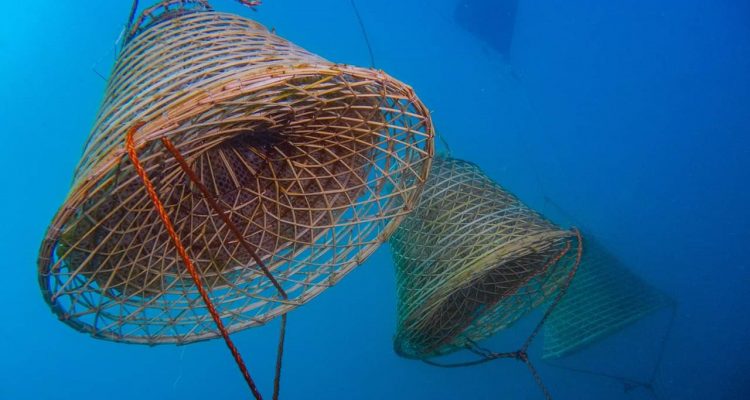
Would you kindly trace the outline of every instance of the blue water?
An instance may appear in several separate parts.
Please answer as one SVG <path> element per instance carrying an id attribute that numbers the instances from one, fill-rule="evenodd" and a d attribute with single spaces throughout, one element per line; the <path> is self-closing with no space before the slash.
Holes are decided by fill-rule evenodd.
<path id="1" fill-rule="evenodd" d="M 750 399 L 750 266 L 748 260 L 750 235 L 750 5 L 744 1 L 694 0 L 658 2 L 639 0 L 623 2 L 518 0 L 510 49 L 503 55 L 486 35 L 493 21 L 473 17 L 485 39 L 459 25 L 453 17 L 458 0 L 381 2 L 357 0 L 372 43 L 377 67 L 412 85 L 432 111 L 437 128 L 449 142 L 455 156 L 471 160 L 533 207 L 554 215 L 548 197 L 594 235 L 636 273 L 677 300 L 679 307 L 657 382 L 662 399 Z M 4 22 L 0 27 L 0 159 L 2 163 L 2 274 L 0 338 L 0 399 L 167 399 L 248 398 L 247 388 L 221 341 L 153 348 L 95 340 L 58 322 L 42 299 L 36 279 L 36 254 L 47 226 L 69 189 L 72 175 L 106 84 L 91 68 L 106 76 L 113 60 L 115 42 L 130 8 L 129 1 L 70 1 L 3 1 Z M 463 369 L 439 369 L 397 357 L 392 350 L 395 303 L 393 267 L 385 246 L 338 285 L 290 315 L 282 391 L 285 399 L 542 399 L 542 395 L 522 364 L 509 360 Z M 333 61 L 369 66 L 369 56 L 349 0 L 267 0 L 256 14 L 228 0 L 215 0 L 214 7 L 257 19 L 292 41 Z M 577 365 L 646 378 L 656 358 L 655 341 L 665 322 L 663 315 L 653 315 L 576 358 Z M 540 343 L 530 353 L 555 399 L 650 399 L 646 391 L 626 391 L 615 381 L 558 370 L 540 361 Z M 233 335 L 263 392 L 270 394 L 278 324 L 272 324 Z M 486 343 L 492 347 L 524 339 L 529 322 Z"/>

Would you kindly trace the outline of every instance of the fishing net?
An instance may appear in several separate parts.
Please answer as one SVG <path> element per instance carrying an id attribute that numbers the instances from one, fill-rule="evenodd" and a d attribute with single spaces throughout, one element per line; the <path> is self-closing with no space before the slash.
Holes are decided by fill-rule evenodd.
<path id="1" fill-rule="evenodd" d="M 187 343 L 220 335 L 179 256 L 125 149 L 126 132 L 136 125 L 132 139 L 143 167 L 196 268 L 210 298 L 229 332 L 259 325 L 308 301 L 365 260 L 392 232 L 414 203 L 429 170 L 433 136 L 428 112 L 410 88 L 382 72 L 331 63 L 275 35 L 256 22 L 235 15 L 216 12 L 204 1 L 164 1 L 143 12 L 128 31 L 107 84 L 104 99 L 74 176 L 72 188 L 50 226 L 41 247 L 38 263 L 40 284 L 45 299 L 64 323 L 99 338 L 136 343 Z M 243 236 L 234 237 L 196 181 L 202 183 Z M 162 145 L 168 139 L 198 179 L 191 179 Z M 244 242 L 248 243 L 286 293 L 286 298 L 261 271 Z"/>
<path id="2" fill-rule="evenodd" d="M 566 295 L 549 318 L 544 328 L 543 358 L 548 359 L 560 358 L 575 352 L 618 331 L 660 308 L 673 304 L 671 298 L 642 280 L 625 267 L 599 243 L 593 240 L 588 240 L 579 269 Z"/>
<path id="3" fill-rule="evenodd" d="M 516 197 L 494 182 L 473 164 L 456 159 L 436 157 L 416 209 L 405 218 L 390 240 L 396 267 L 398 303 L 397 330 L 394 341 L 395 350 L 400 356 L 422 359 L 447 353 L 464 348 L 512 324 L 531 310 L 551 298 L 569 279 L 577 262 L 576 248 L 581 244 L 576 232 L 558 228 L 539 214 L 524 206 Z"/>

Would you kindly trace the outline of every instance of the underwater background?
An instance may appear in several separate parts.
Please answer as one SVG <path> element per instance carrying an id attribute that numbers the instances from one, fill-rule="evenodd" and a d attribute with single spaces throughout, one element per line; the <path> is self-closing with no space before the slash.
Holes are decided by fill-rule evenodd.
<path id="1" fill-rule="evenodd" d="M 472 161 L 527 204 L 561 224 L 583 227 L 639 276 L 677 300 L 677 312 L 655 382 L 660 399 L 750 399 L 750 283 L 750 187 L 750 3 L 713 0 L 604 2 L 598 1 L 356 1 L 369 37 L 376 67 L 411 85 L 431 110 L 436 128 L 450 145 L 453 156 Z M 0 254 L 3 258 L 0 335 L 0 399 L 184 399 L 249 397 L 248 390 L 221 339 L 184 346 L 137 346 L 92 339 L 59 322 L 42 299 L 36 278 L 37 253 L 46 228 L 69 189 L 72 175 L 99 105 L 114 57 L 115 43 L 130 10 L 131 2 L 95 0 L 14 2 L 3 0 L 4 22 L 0 26 L 0 154 L 3 170 Z M 523 364 L 508 359 L 462 369 L 441 369 L 397 357 L 393 350 L 396 300 L 392 261 L 387 244 L 340 283 L 290 314 L 280 397 L 288 399 L 542 399 L 542 395 Z M 342 0 L 302 1 L 266 0 L 256 13 L 229 0 L 214 0 L 213 7 L 255 19 L 300 46 L 336 62 L 367 66 L 372 62 L 351 2 Z M 566 361 L 569 365 L 646 380 L 657 361 L 668 315 L 660 311 Z M 529 353 L 555 399 L 654 399 L 648 391 L 627 389 L 618 381 L 561 369 L 541 361 L 541 337 Z M 278 320 L 264 327 L 246 330 L 232 335 L 263 393 L 271 393 L 278 326 Z M 482 344 L 497 350 L 514 350 L 527 335 L 537 314 Z"/>

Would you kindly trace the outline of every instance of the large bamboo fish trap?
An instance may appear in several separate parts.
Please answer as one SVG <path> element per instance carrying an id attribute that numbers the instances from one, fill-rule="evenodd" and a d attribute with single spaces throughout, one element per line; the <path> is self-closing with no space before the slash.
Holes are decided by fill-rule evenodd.
<path id="1" fill-rule="evenodd" d="M 379 71 L 331 63 L 270 32 L 262 25 L 236 15 L 215 12 L 205 1 L 165 1 L 145 11 L 128 32 L 108 82 L 104 99 L 75 174 L 71 191 L 52 222 L 42 244 L 38 261 L 39 281 L 45 299 L 63 322 L 94 337 L 133 343 L 188 343 L 218 336 L 221 332 L 177 253 L 161 218 L 168 216 L 192 261 L 215 310 L 229 332 L 262 324 L 310 300 L 361 263 L 386 239 L 413 205 L 427 175 L 433 148 L 433 134 L 428 112 L 409 87 Z M 153 207 L 147 187 L 134 165 L 137 158 L 163 206 L 163 214 Z M 229 222 L 242 232 L 237 238 L 211 200 L 222 208 Z M 261 259 L 280 288 L 265 274 L 253 255 Z M 132 154 L 126 148 L 126 139 L 132 140 Z M 184 166 L 174 154 L 183 155 Z"/>
<path id="2" fill-rule="evenodd" d="M 494 182 L 473 164 L 456 159 L 436 157 L 422 195 L 416 209 L 406 217 L 390 240 L 396 267 L 398 303 L 397 329 L 394 342 L 396 352 L 403 357 L 425 359 L 470 347 L 477 342 L 512 324 L 533 309 L 550 299 L 566 285 L 577 264 L 581 240 L 577 232 L 559 228 L 521 203 L 516 197 Z"/>
<path id="3" fill-rule="evenodd" d="M 671 298 L 638 277 L 621 264 L 615 257 L 596 241 L 588 240 L 578 272 L 572 282 L 567 294 L 549 318 L 544 328 L 544 359 L 553 359 L 572 354 L 605 338 L 661 308 L 675 304 Z"/>

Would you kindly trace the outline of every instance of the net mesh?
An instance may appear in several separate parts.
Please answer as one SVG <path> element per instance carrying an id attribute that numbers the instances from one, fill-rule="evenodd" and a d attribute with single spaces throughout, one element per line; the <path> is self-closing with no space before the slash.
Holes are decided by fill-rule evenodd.
<path id="1" fill-rule="evenodd" d="M 579 271 L 574 278 L 566 295 L 549 318 L 544 328 L 543 359 L 556 359 L 575 352 L 590 344 L 602 339 L 662 307 L 672 304 L 671 298 L 642 280 L 626 268 L 599 243 L 593 240 L 587 240 Z"/>
<path id="2" fill-rule="evenodd" d="M 408 358 L 424 358 L 448 353 L 465 347 L 468 343 L 478 341 L 510 325 L 535 307 L 546 301 L 564 282 L 575 262 L 576 233 L 558 228 L 543 217 L 525 206 L 514 196 L 491 180 L 476 165 L 457 159 L 436 157 L 416 209 L 404 219 L 390 240 L 396 267 L 398 303 L 397 329 L 394 344 L 397 353 Z"/>
<path id="3" fill-rule="evenodd" d="M 216 12 L 200 1 L 166 1 L 146 11 L 132 28 L 113 68 L 100 110 L 74 177 L 73 187 L 48 229 L 38 259 L 39 279 L 44 297 L 63 322 L 99 338 L 136 343 L 186 343 L 218 336 L 216 329 L 124 150 L 125 132 L 136 122 L 146 123 L 133 136 L 140 159 L 229 332 L 261 324 L 305 302 L 337 282 L 385 241 L 415 202 L 428 171 L 433 148 L 433 135 L 428 112 L 409 87 L 378 71 L 333 64 L 273 34 L 260 24 L 235 15 Z M 168 137 L 244 236 L 289 296 L 284 300 L 158 139 Z"/>

